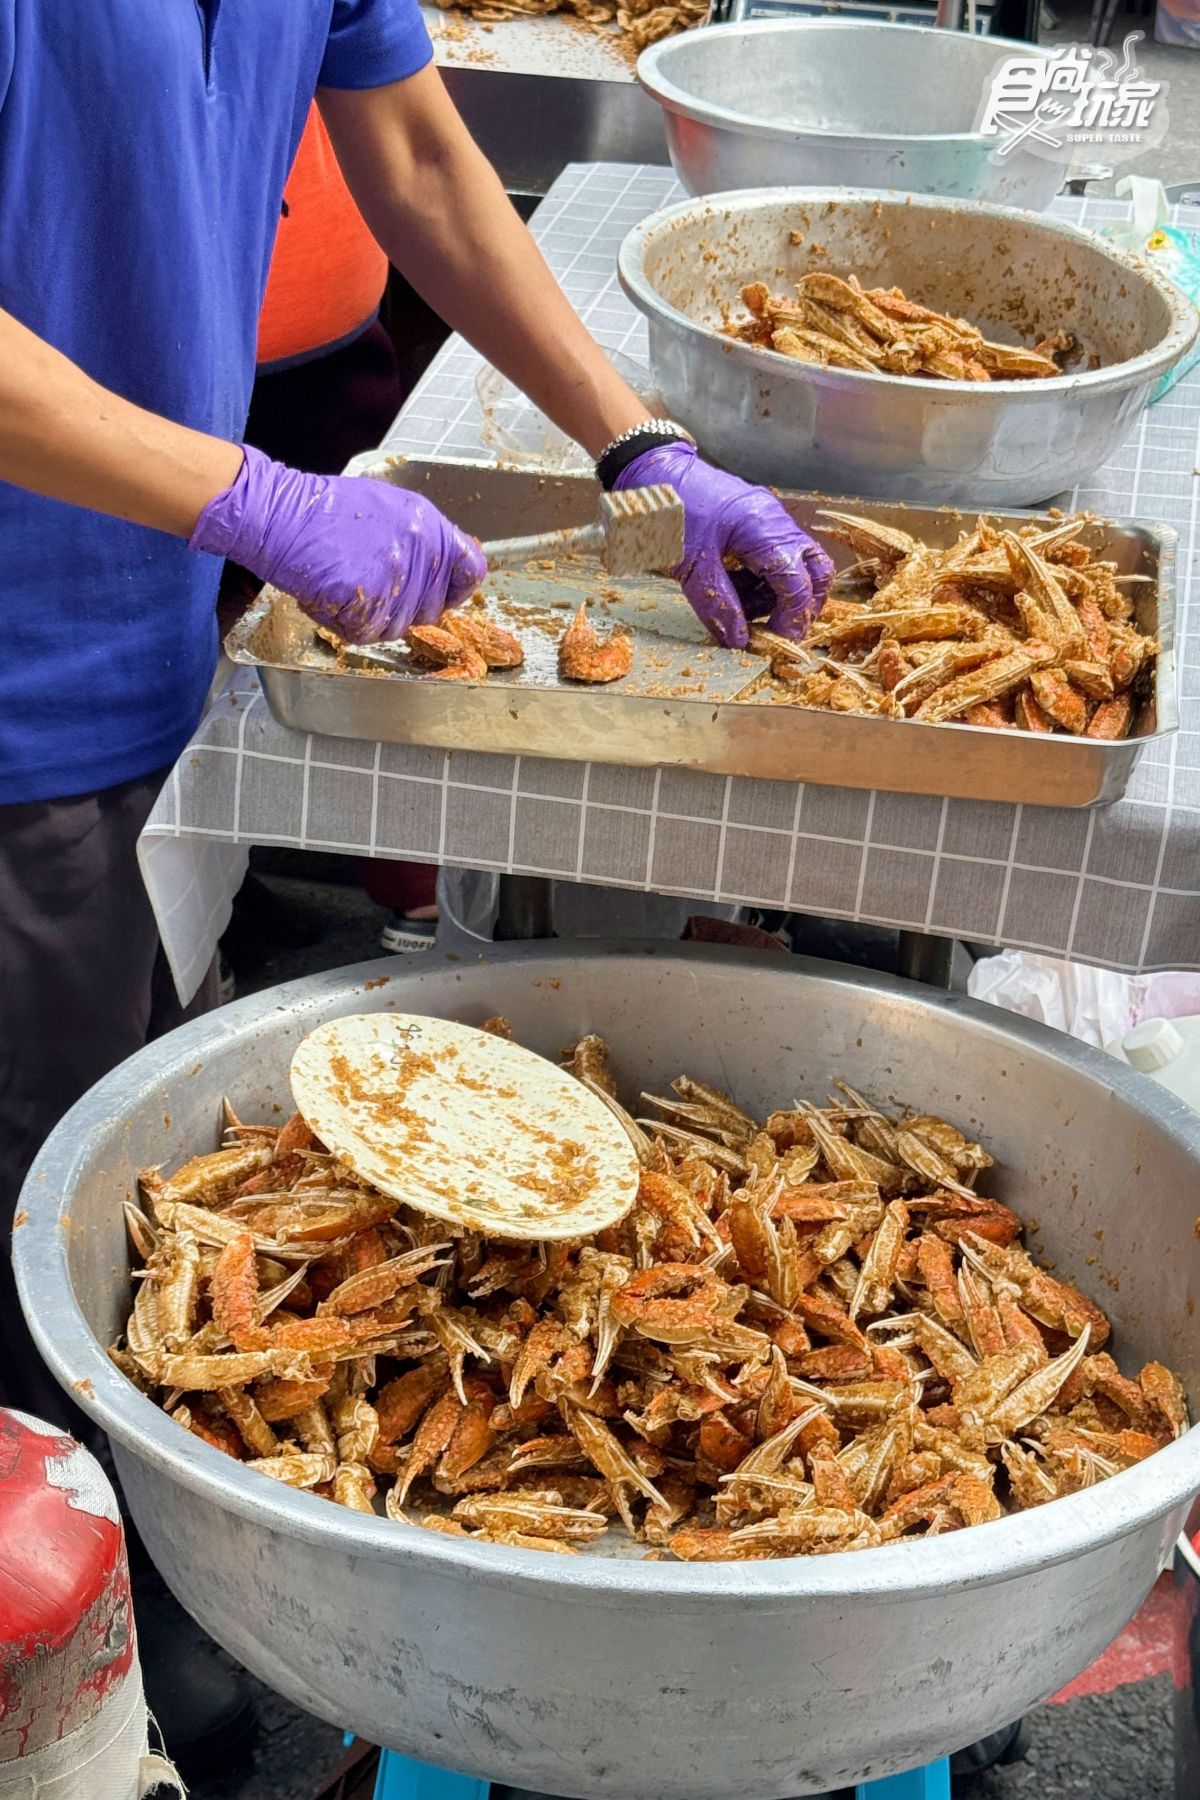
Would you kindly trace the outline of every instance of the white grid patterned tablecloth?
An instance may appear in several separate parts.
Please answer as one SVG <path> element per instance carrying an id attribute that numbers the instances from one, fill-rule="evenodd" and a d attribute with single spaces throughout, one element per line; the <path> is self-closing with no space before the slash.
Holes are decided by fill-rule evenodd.
<path id="1" fill-rule="evenodd" d="M 1143 415 L 1135 434 L 1095 478 L 1062 503 L 1166 521 L 1180 532 L 1178 632 L 1182 730 L 1144 753 L 1123 802 L 1085 812 L 968 802 L 657 770 L 360 743 L 296 734 L 272 720 L 252 672 L 239 670 L 209 711 L 158 800 L 140 846 L 145 877 L 180 988 L 195 988 L 226 922 L 250 844 L 275 844 L 544 875 L 719 901 L 761 904 L 1045 951 L 1130 971 L 1200 964 L 1200 607 L 1191 606 L 1198 558 L 1196 469 L 1200 464 L 1200 371 L 1195 371 Z M 614 256 L 625 231 L 675 192 L 668 170 L 581 164 L 566 169 L 535 216 L 535 233 L 567 292 L 605 348 L 643 359 L 644 330 L 615 283 Z M 452 455 L 484 454 L 475 386 L 482 361 L 455 338 L 435 360 L 391 429 L 386 449 Z M 1059 214 L 1095 227 L 1125 213 L 1117 202 L 1061 201 Z"/>

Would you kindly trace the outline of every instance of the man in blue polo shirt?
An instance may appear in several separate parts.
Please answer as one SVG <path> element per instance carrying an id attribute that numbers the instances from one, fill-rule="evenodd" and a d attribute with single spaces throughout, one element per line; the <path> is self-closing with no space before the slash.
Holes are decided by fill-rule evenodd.
<path id="1" fill-rule="evenodd" d="M 704 465 L 681 429 L 651 420 L 577 319 L 444 92 L 414 0 L 0 0 L 0 1210 L 8 1220 L 21 1179 L 46 1132 L 87 1086 L 173 1019 L 155 976 L 158 939 L 134 861 L 136 838 L 166 772 L 193 732 L 215 664 L 215 595 L 223 555 L 291 590 L 315 618 L 351 639 L 387 638 L 467 597 L 485 570 L 477 547 L 421 498 L 378 484 L 299 474 L 239 445 L 253 381 L 257 322 L 284 184 L 315 91 L 351 189 L 379 242 L 430 304 L 594 455 L 608 486 L 671 481 L 684 501 L 687 547 L 678 578 L 719 642 L 744 644 L 751 615 L 797 635 L 822 597 L 830 566 L 771 496 Z M 22 1332 L 6 1254 L 0 1258 L 0 1398 L 61 1416 L 61 1403 Z"/>

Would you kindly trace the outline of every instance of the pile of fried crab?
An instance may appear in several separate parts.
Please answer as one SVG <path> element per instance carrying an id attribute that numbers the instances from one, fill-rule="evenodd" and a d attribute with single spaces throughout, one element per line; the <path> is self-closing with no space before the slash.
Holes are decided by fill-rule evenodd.
<path id="1" fill-rule="evenodd" d="M 438 6 L 447 11 L 464 11 L 486 24 L 524 17 L 540 17 L 556 13 L 570 14 L 583 25 L 601 33 L 616 25 L 622 43 L 634 54 L 660 40 L 705 23 L 708 16 L 708 0 L 437 0 Z"/>
<path id="2" fill-rule="evenodd" d="M 977 326 L 911 301 L 899 287 L 865 289 L 855 276 L 844 277 L 818 270 L 802 276 L 793 297 L 773 296 L 763 282 L 748 283 L 740 292 L 750 318 L 726 324 L 728 334 L 740 340 L 806 362 L 862 372 L 976 382 L 1049 379 L 1059 376 L 1081 355 L 1077 342 L 1069 333 L 1059 332 L 1028 348 L 989 341 Z M 801 234 L 791 233 L 792 243 L 803 243 Z"/>
<path id="3" fill-rule="evenodd" d="M 625 1220 L 588 1241 L 517 1245 L 458 1234 L 366 1186 L 324 1150 L 298 1115 L 281 1126 L 246 1124 L 228 1110 L 223 1146 L 169 1174 L 141 1174 L 142 1207 L 125 1208 L 139 1267 L 135 1303 L 113 1361 L 183 1428 L 263 1474 L 362 1512 L 376 1511 L 441 1532 L 563 1554 L 593 1545 L 618 1520 L 650 1557 L 740 1560 L 860 1549 L 976 1525 L 1073 1493 L 1142 1461 L 1188 1426 L 1181 1382 L 1156 1361 L 1127 1377 L 1108 1354 L 1109 1320 L 1093 1300 L 1039 1266 L 1021 1245 L 1018 1215 L 977 1189 L 994 1159 L 946 1120 L 917 1112 L 886 1113 L 840 1082 L 828 1106 L 795 1103 L 758 1122 L 725 1094 L 682 1076 L 636 1120 L 619 1105 L 602 1040 L 589 1036 L 564 1055 L 565 1064 L 622 1118 L 641 1164 L 636 1204 Z"/>
<path id="4" fill-rule="evenodd" d="M 1097 521 L 1086 513 L 1008 528 L 984 517 L 948 546 L 933 546 L 896 527 L 862 516 L 826 510 L 816 516 L 819 536 L 850 546 L 856 560 L 840 572 L 802 643 L 752 626 L 748 649 L 765 658 L 776 703 L 933 723 L 950 722 L 1110 741 L 1128 738 L 1151 691 L 1154 664 L 1162 646 L 1137 623 L 1134 590 L 1153 576 L 1121 571 L 1086 541 Z M 413 626 L 403 639 L 410 658 L 435 679 L 477 681 L 522 664 L 525 654 L 517 635 L 486 615 L 480 595 L 469 606 L 445 612 L 437 625 Z M 633 641 L 623 629 L 597 631 L 582 604 L 558 640 L 558 670 L 561 680 L 591 685 L 619 681 L 633 669 Z M 322 630 L 343 656 L 354 649 Z"/>
<path id="5" fill-rule="evenodd" d="M 853 515 L 825 511 L 820 534 L 849 545 L 858 560 L 840 574 L 802 645 L 760 629 L 751 632 L 750 649 L 766 656 L 782 697 L 805 706 L 847 712 L 1117 740 L 1129 735 L 1160 644 L 1138 628 L 1130 587 L 1151 577 L 1119 573 L 1115 564 L 1097 557 L 1080 535 L 1093 521 L 1085 514 L 1010 531 L 983 518 L 949 547 L 935 548 L 894 527 Z"/>

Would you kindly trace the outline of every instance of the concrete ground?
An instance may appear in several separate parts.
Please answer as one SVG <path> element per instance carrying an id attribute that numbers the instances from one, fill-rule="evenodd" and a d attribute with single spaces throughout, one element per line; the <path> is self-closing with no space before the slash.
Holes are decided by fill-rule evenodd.
<path id="1" fill-rule="evenodd" d="M 344 1755 L 342 1733 L 308 1716 L 255 1680 L 253 1685 L 258 1705 L 260 1730 L 250 1758 L 235 1768 L 227 1768 L 205 1780 L 188 1785 L 189 1800 L 316 1800 Z"/>
<path id="2" fill-rule="evenodd" d="M 988 1773 L 963 1790 L 961 1800 L 1173 1800 L 1172 1751 L 1172 1682 L 1164 1675 L 1095 1695 L 1038 1709 L 1027 1719 L 1033 1744 L 1023 1762 Z"/>
<path id="3" fill-rule="evenodd" d="M 1117 173 L 1135 172 L 1159 178 L 1165 185 L 1193 179 L 1200 189 L 1200 51 L 1153 42 L 1153 15 L 1125 9 L 1119 13 L 1110 36 L 1110 46 L 1119 51 L 1127 32 L 1143 31 L 1146 40 L 1137 46 L 1136 59 L 1144 74 L 1151 80 L 1165 80 L 1169 85 L 1166 97 L 1170 121 L 1168 135 L 1160 146 L 1120 166 Z M 1089 0 L 1046 0 L 1055 19 L 1051 28 L 1042 30 L 1042 43 L 1087 42 L 1091 12 Z M 1110 193 L 1114 184 L 1108 181 L 1095 184 L 1089 191 L 1098 194 Z"/>

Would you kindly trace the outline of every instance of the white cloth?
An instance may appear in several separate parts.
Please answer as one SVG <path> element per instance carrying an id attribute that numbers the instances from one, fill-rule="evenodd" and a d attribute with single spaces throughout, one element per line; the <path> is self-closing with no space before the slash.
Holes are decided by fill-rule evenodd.
<path id="1" fill-rule="evenodd" d="M 1195 616 L 1194 496 L 1200 369 L 1139 417 L 1129 442 L 1062 504 L 1110 517 L 1159 518 L 1181 533 L 1175 647 L 1181 667 L 1180 732 L 1147 746 L 1122 802 L 1090 812 L 931 798 L 702 774 L 354 742 L 292 731 L 271 717 L 252 671 L 240 667 L 216 700 L 165 786 L 139 844 L 142 870 L 181 997 L 189 999 L 204 976 L 245 870 L 248 845 L 267 844 L 478 869 L 572 877 L 606 887 L 682 896 L 690 912 L 741 903 L 1035 950 L 1133 973 L 1200 964 L 1200 633 Z M 644 356 L 644 323 L 618 290 L 614 260 L 624 234 L 677 193 L 670 169 L 590 164 L 565 169 L 538 210 L 534 231 L 568 294 L 607 350 L 636 360 Z M 475 386 L 484 370 L 477 352 L 455 337 L 439 353 L 388 433 L 381 454 L 485 461 L 491 456 Z M 1127 203 L 1089 198 L 1055 201 L 1050 217 L 1095 228 L 1128 220 Z M 504 419 L 510 436 L 540 429 L 512 398 Z M 1186 231 L 1189 208 L 1172 215 Z"/>
<path id="2" fill-rule="evenodd" d="M 139 1800 L 151 1785 L 142 1766 L 149 1760 L 147 1718 L 139 1671 L 135 1667 L 102 1707 L 76 1731 L 14 1762 L 0 1763 L 0 1800 Z"/>

